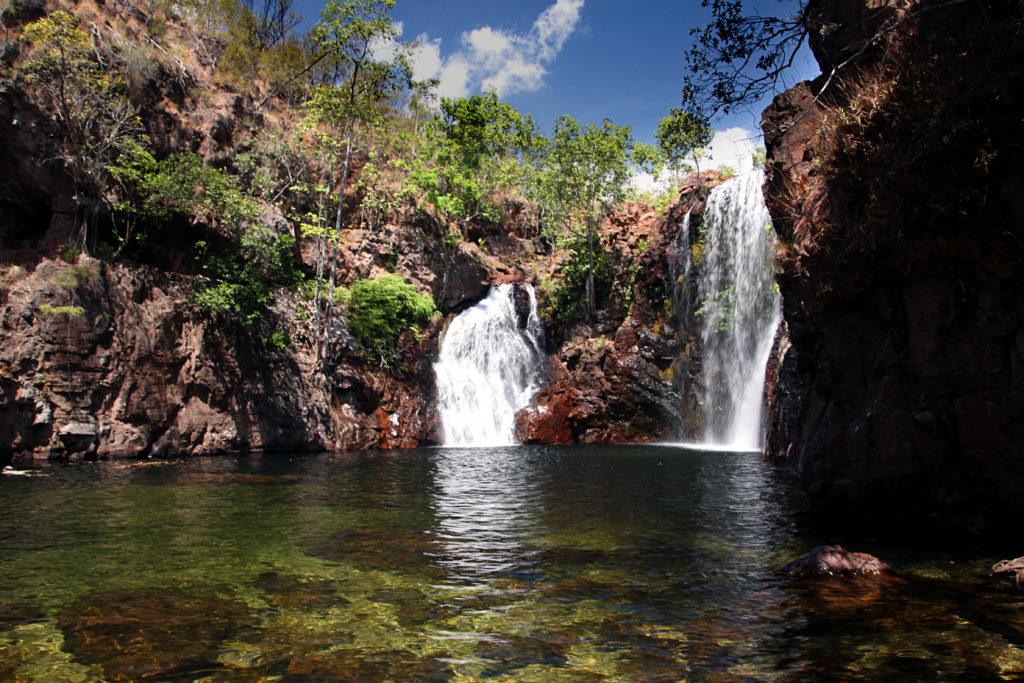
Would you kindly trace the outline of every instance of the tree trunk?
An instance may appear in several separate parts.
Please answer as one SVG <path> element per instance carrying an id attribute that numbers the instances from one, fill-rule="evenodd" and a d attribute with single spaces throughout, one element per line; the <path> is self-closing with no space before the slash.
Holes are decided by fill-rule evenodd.
<path id="1" fill-rule="evenodd" d="M 322 233 L 318 235 L 317 244 L 316 279 L 314 302 L 315 328 L 316 334 L 317 361 L 321 361 L 323 357 L 323 341 L 320 334 L 321 324 L 321 314 L 320 307 L 322 299 L 322 285 L 324 265 L 326 254 L 326 235 Z M 318 210 L 318 221 L 322 229 L 326 217 L 323 204 Z"/>
<path id="2" fill-rule="evenodd" d="M 594 277 L 594 267 L 595 263 L 594 254 L 594 230 L 592 226 L 587 232 L 588 248 L 588 268 L 585 289 L 585 320 L 588 325 L 593 324 L 596 307 L 596 301 Z"/>
<path id="3" fill-rule="evenodd" d="M 351 127 L 348 133 L 342 179 L 338 194 L 338 205 L 332 243 L 332 250 L 330 274 L 328 286 L 328 302 L 325 316 L 324 345 L 327 353 L 330 354 L 330 330 L 332 323 L 334 300 L 338 243 L 343 225 L 343 217 L 344 195 L 350 171 L 353 137 L 354 132 Z"/>

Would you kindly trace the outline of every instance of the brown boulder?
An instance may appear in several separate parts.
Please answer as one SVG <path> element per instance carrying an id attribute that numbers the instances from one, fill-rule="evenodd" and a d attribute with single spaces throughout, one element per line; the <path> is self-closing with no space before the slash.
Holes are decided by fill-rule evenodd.
<path id="1" fill-rule="evenodd" d="M 865 553 L 849 552 L 839 545 L 828 545 L 817 547 L 784 566 L 784 573 L 795 578 L 869 576 L 879 576 L 890 575 L 894 572 L 890 566 L 877 558 Z"/>

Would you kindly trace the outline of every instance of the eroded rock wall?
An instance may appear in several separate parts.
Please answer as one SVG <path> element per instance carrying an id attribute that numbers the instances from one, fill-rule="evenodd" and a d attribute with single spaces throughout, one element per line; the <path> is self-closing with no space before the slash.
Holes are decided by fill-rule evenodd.
<path id="1" fill-rule="evenodd" d="M 975 528 L 1018 510 L 1024 479 L 1024 185 L 1021 119 L 1021 8 L 1013 3 L 905 3 L 823 0 L 812 3 L 812 46 L 825 74 L 814 83 L 802 83 L 777 97 L 763 118 L 768 154 L 766 196 L 782 246 L 780 284 L 787 334 L 777 345 L 777 365 L 771 384 L 768 454 L 794 469 L 820 504 L 855 515 L 873 514 L 949 520 Z M 827 83 L 832 67 L 859 53 Z"/>
<path id="2" fill-rule="evenodd" d="M 302 298 L 282 298 L 270 313 L 293 340 L 287 349 L 271 349 L 255 331 L 232 319 L 201 314 L 187 302 L 190 278 L 152 268 L 103 263 L 82 256 L 75 265 L 45 258 L 30 271 L 20 266 L 6 269 L 0 320 L 0 443 L 8 456 L 20 461 L 60 456 L 83 457 L 159 456 L 226 453 L 250 450 L 310 450 L 411 446 L 433 440 L 428 381 L 416 379 L 427 370 L 414 366 L 404 379 L 389 377 L 353 362 L 340 363 L 326 376 L 317 361 L 309 326 L 301 322 Z"/>

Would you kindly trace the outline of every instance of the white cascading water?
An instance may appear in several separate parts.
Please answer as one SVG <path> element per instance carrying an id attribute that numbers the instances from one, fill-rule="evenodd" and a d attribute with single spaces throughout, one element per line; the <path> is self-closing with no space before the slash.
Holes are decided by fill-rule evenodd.
<path id="1" fill-rule="evenodd" d="M 706 389 L 704 407 L 704 444 L 735 450 L 759 450 L 763 442 L 762 410 L 765 369 L 780 319 L 780 298 L 774 283 L 773 262 L 776 240 L 762 195 L 763 171 L 754 171 L 724 183 L 711 191 L 703 213 L 702 250 L 697 283 L 699 308 L 696 315 L 703 352 L 702 372 Z"/>
<path id="2" fill-rule="evenodd" d="M 539 386 L 542 355 L 543 328 L 537 315 L 536 295 L 531 285 L 519 285 L 528 297 L 529 311 L 524 320 L 516 311 L 515 286 L 507 284 L 491 288 L 486 298 L 454 319 L 445 333 L 438 360 L 434 365 L 438 394 L 437 398 L 446 446 L 498 446 L 514 444 L 514 420 L 516 412 L 528 406 Z"/>

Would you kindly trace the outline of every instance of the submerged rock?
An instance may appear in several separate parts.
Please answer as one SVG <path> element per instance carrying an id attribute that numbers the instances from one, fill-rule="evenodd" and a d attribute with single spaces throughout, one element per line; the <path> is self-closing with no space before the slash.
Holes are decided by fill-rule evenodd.
<path id="1" fill-rule="evenodd" d="M 280 680 L 287 682 L 314 681 L 357 681 L 396 680 L 434 681 L 453 679 L 454 675 L 449 664 L 439 658 L 431 657 L 422 658 L 406 651 L 390 651 L 371 653 L 356 649 L 340 649 L 326 653 L 314 654 L 292 658 L 284 675 Z"/>
<path id="2" fill-rule="evenodd" d="M 351 565 L 365 571 L 399 571 L 437 577 L 443 576 L 444 572 L 433 564 L 432 559 L 438 550 L 434 537 L 411 529 L 382 529 L 366 527 L 341 529 L 306 550 L 308 554 L 335 562 Z"/>
<path id="3" fill-rule="evenodd" d="M 815 547 L 811 552 L 801 556 L 786 565 L 784 571 L 787 575 L 797 578 L 804 578 L 834 576 L 881 576 L 894 574 L 890 565 L 867 553 L 850 552 L 838 544 Z"/>
<path id="4" fill-rule="evenodd" d="M 19 626 L 36 622 L 43 620 L 44 616 L 40 609 L 36 606 L 28 603 L 19 602 L 17 603 L 0 604 L 0 632 L 7 631 Z"/>
<path id="5" fill-rule="evenodd" d="M 108 680 L 135 680 L 156 677 L 163 679 L 176 676 L 187 676 L 201 672 L 208 674 L 221 668 L 216 662 L 220 644 L 246 622 L 247 609 L 244 604 L 223 598 L 201 589 L 120 589 L 85 596 L 57 614 L 57 623 L 65 638 L 64 649 L 82 663 L 101 665 Z"/>

